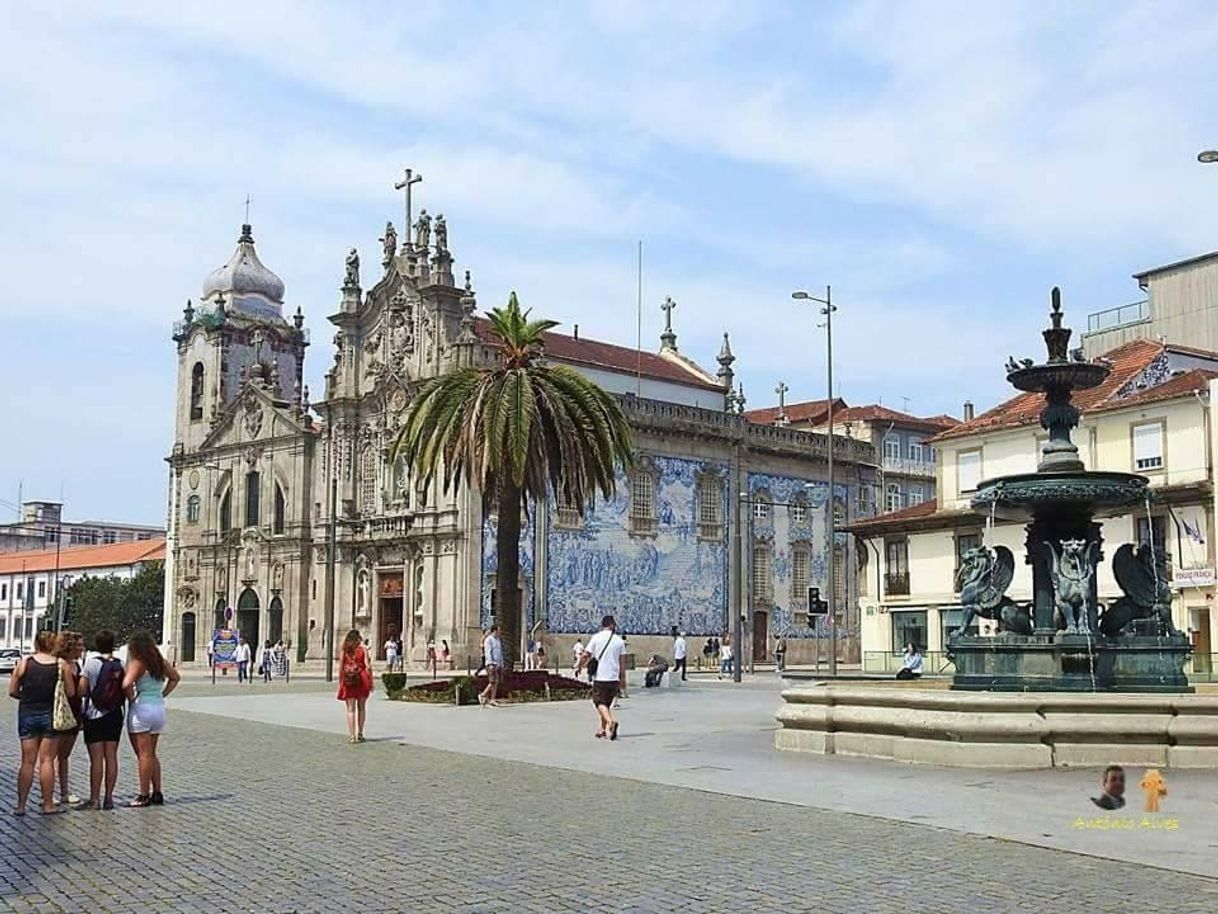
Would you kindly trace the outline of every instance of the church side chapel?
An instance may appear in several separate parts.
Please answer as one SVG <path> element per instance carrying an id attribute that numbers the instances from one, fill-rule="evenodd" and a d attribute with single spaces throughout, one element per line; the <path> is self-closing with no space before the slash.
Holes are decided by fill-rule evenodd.
<path id="1" fill-rule="evenodd" d="M 478 654 L 482 627 L 489 626 L 495 586 L 495 522 L 477 490 L 419 486 L 405 460 L 389 461 L 403 412 L 423 382 L 460 366 L 493 366 L 498 354 L 467 269 L 457 283 L 446 218 L 423 210 L 413 219 L 406 175 L 408 233 L 400 240 L 392 221 L 381 231 L 379 262 L 367 270 L 357 249 L 349 250 L 333 314 L 333 358 L 320 399 L 313 401 L 303 376 L 310 339 L 300 304 L 286 317 L 285 283 L 259 260 L 250 224 L 242 225 L 233 256 L 210 275 L 173 329 L 178 365 L 175 435 L 170 457 L 164 637 L 172 658 L 181 663 L 204 662 L 204 645 L 213 628 L 236 627 L 252 645 L 282 639 L 297 662 L 322 659 L 329 648 L 325 610 L 332 593 L 336 636 L 355 627 L 376 649 L 400 633 L 408 663 L 422 666 L 428 641 L 448 641 L 458 670 Z M 636 654 L 667 653 L 673 628 L 700 639 L 731 632 L 731 607 L 742 606 L 746 653 L 766 661 L 778 634 L 787 635 L 789 662 L 811 659 L 815 650 L 807 616 L 808 587 L 826 587 L 829 561 L 834 562 L 841 657 L 858 657 L 856 581 L 866 570 L 866 553 L 840 532 L 829 542 L 828 510 L 838 525 L 873 512 L 875 457 L 871 444 L 839 436 L 835 445 L 835 493 L 829 499 L 827 435 L 748 420 L 728 334 L 724 332 L 713 374 L 678 348 L 674 300 L 665 299 L 659 349 L 648 352 L 557 331 L 546 333 L 545 359 L 570 366 L 618 397 L 635 433 L 635 467 L 618 481 L 614 497 L 578 509 L 554 499 L 529 506 L 521 534 L 521 638 L 545 637 L 551 657 L 566 657 L 572 642 L 597 628 L 603 613 L 613 612 Z M 522 304 L 537 316 L 563 318 L 521 289 Z M 491 304 L 503 305 L 510 290 L 502 289 Z"/>

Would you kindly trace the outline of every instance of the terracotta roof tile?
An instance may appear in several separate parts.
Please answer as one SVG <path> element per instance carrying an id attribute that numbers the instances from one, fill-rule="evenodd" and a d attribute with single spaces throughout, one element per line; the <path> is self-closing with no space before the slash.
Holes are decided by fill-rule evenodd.
<path id="1" fill-rule="evenodd" d="M 631 375 L 637 372 L 644 377 L 717 391 L 724 389 L 718 384 L 676 360 L 671 360 L 659 354 L 580 337 L 550 331 L 544 334 L 546 355 L 553 359 Z M 498 341 L 491 331 L 489 321 L 478 317 L 475 321 L 475 332 L 485 345 L 496 345 Z"/>
<path id="2" fill-rule="evenodd" d="M 1165 349 L 1162 343 L 1142 339 L 1129 342 L 1107 353 L 1102 357 L 1111 364 L 1111 370 L 1107 378 L 1095 388 L 1074 392 L 1073 403 L 1082 412 L 1092 412 L 1124 405 L 1129 399 L 1112 401 L 1116 394 L 1131 380 L 1148 367 L 1153 360 Z M 932 441 L 947 440 L 999 429 L 1014 428 L 1036 422 L 1044 403 L 1044 395 L 1040 393 L 1021 393 L 968 422 L 964 422 L 935 436 Z"/>
<path id="3" fill-rule="evenodd" d="M 919 417 L 891 409 L 880 404 L 871 404 L 845 408 L 839 413 L 835 412 L 833 422 L 892 422 L 900 425 L 917 426 L 930 430 L 945 430 L 959 424 L 959 420 L 949 416 Z"/>
<path id="4" fill-rule="evenodd" d="M 828 400 L 820 399 L 785 405 L 784 410 L 787 420 L 792 423 L 800 423 L 807 422 L 813 425 L 821 423 L 826 420 L 828 409 Z M 756 424 L 772 425 L 779 419 L 779 408 L 775 406 L 745 411 L 744 416 L 747 420 Z M 840 398 L 834 398 L 835 417 L 838 410 L 847 409 L 845 402 Z"/>
<path id="5" fill-rule="evenodd" d="M 52 571 L 57 567 L 62 572 L 95 568 L 118 567 L 165 558 L 165 539 L 151 539 L 146 540 L 94 546 L 71 546 L 62 548 L 59 552 L 57 564 L 55 548 L 31 551 L 0 554 L 0 574 L 29 573 Z"/>

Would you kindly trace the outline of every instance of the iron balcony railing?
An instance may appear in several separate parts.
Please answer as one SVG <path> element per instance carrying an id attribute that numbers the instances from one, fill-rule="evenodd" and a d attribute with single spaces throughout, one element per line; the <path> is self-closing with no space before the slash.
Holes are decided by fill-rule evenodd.
<path id="1" fill-rule="evenodd" d="M 908 595 L 910 592 L 909 572 L 887 572 L 884 577 L 885 581 L 885 591 L 887 595 Z"/>
<path id="2" fill-rule="evenodd" d="M 1151 317 L 1148 299 L 1094 313 L 1088 315 L 1088 333 L 1093 333 L 1113 329 L 1147 320 Z"/>
<path id="3" fill-rule="evenodd" d="M 886 456 L 882 462 L 882 467 L 885 473 L 889 473 L 930 478 L 934 478 L 936 469 L 934 461 L 929 462 L 903 458 L 897 458 Z"/>
<path id="4" fill-rule="evenodd" d="M 862 658 L 862 672 L 870 674 L 895 674 L 902 666 L 904 658 L 903 652 L 864 651 Z M 955 671 L 954 665 L 944 651 L 924 651 L 922 676 L 953 675 Z"/>

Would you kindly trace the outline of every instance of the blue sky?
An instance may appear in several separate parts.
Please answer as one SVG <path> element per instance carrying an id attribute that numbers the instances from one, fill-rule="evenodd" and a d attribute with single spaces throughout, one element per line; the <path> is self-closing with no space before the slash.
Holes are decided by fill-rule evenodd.
<path id="1" fill-rule="evenodd" d="M 1218 144 L 1218 9 L 1207 3 L 799 3 L 691 2 L 334 4 L 266 1 L 257 3 L 5 3 L 0 10 L 0 172 L 6 179 L 0 231 L 0 359 L 8 372 L 1 393 L 0 499 L 65 496 L 71 518 L 162 519 L 176 364 L 169 328 L 206 274 L 231 254 L 248 192 L 260 255 L 286 282 L 289 311 L 301 304 L 314 337 L 308 371 L 315 393 L 330 359 L 329 326 L 349 246 L 374 263 L 385 220 L 402 218 L 392 183 L 407 164 L 426 175 L 415 205 L 446 214 L 458 269 L 471 268 L 482 305 L 499 304 L 514 287 L 524 303 L 589 335 L 632 345 L 635 333 L 635 245 L 645 239 L 644 336 L 656 346 L 666 294 L 679 301 L 675 319 L 681 350 L 711 366 L 723 330 L 730 330 L 750 406 L 772 405 L 780 378 L 799 400 L 823 394 L 824 340 L 812 311 L 789 298 L 792 288 L 834 286 L 837 391 L 848 400 L 954 414 L 970 396 L 981 409 L 1002 398 L 1005 355 L 1036 354 L 1051 285 L 1062 285 L 1070 324 L 1082 326 L 1087 312 L 1138 299 L 1132 271 L 1215 248 L 1218 166 L 1197 165 L 1197 150 Z"/>

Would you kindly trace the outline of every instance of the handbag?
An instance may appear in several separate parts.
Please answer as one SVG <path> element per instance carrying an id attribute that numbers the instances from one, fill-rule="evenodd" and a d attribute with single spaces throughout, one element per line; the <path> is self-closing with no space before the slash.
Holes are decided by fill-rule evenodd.
<path id="1" fill-rule="evenodd" d="M 53 698 L 52 717 L 52 728 L 56 731 L 69 731 L 77 728 L 79 724 L 68 700 L 64 685 L 62 673 L 57 679 Z"/>
<path id="2" fill-rule="evenodd" d="M 597 657 L 588 659 L 587 668 L 590 677 L 595 677 L 597 671 L 599 666 L 599 661 L 602 657 L 612 642 L 614 636 L 612 632 Z"/>

